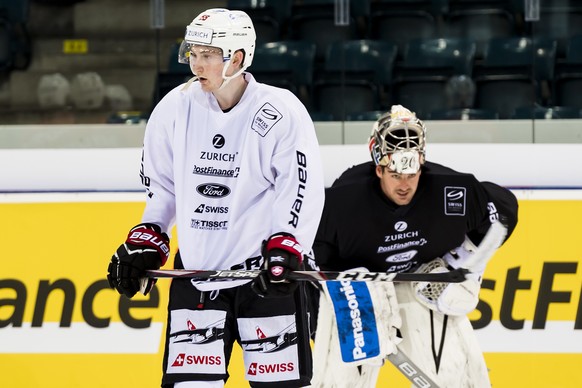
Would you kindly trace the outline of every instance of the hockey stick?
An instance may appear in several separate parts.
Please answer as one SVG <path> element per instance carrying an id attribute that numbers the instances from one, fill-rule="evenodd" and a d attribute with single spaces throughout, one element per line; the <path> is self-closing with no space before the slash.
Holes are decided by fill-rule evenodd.
<path id="1" fill-rule="evenodd" d="M 392 363 L 402 374 L 418 388 L 439 388 L 439 386 L 424 372 L 415 364 L 412 361 L 407 355 L 403 353 L 401 349 L 397 347 L 397 353 L 392 353 L 386 356 L 386 359 Z"/>
<path id="2" fill-rule="evenodd" d="M 502 244 L 507 234 L 507 229 L 500 221 L 495 221 L 488 230 L 481 242 L 470 258 L 467 259 L 463 265 L 470 271 L 477 266 L 484 268 L 487 263 L 494 255 L 496 251 Z"/>
<path id="3" fill-rule="evenodd" d="M 294 271 L 289 273 L 289 279 L 297 281 L 328 281 L 337 280 L 360 281 L 403 282 L 430 282 L 459 283 L 465 281 L 468 270 L 460 268 L 449 272 L 439 273 L 389 273 L 381 272 L 335 271 Z M 147 275 L 152 278 L 192 278 L 204 280 L 206 279 L 229 280 L 237 279 L 241 280 L 248 279 L 255 279 L 261 272 L 261 270 L 188 270 L 182 269 L 166 270 L 160 269 L 158 270 L 148 270 Z"/>

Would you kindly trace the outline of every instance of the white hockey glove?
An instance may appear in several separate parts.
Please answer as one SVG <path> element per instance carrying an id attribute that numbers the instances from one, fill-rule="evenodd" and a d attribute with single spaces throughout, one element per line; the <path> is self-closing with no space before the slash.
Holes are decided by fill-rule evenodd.
<path id="1" fill-rule="evenodd" d="M 468 314 L 477 307 L 482 276 L 485 269 L 486 261 L 482 263 L 477 263 L 473 268 L 469 268 L 470 272 L 466 274 L 466 280 L 460 283 L 445 283 L 415 282 L 411 283 L 415 296 L 420 303 L 433 310 L 448 315 L 459 316 Z M 417 272 L 422 273 L 439 273 L 448 272 L 451 268 L 456 269 L 465 267 L 464 265 L 474 253 L 477 247 L 467 237 L 462 245 L 449 252 L 442 258 L 438 258 L 428 263 L 421 265 Z"/>

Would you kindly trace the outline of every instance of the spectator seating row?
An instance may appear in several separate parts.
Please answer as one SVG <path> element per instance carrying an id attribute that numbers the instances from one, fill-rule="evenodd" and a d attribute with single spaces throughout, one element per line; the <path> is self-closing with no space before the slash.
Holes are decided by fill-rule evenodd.
<path id="1" fill-rule="evenodd" d="M 556 60 L 557 42 L 549 39 L 511 38 L 493 38 L 486 44 L 483 59 L 476 60 L 476 43 L 466 39 L 416 39 L 407 44 L 401 60 L 397 59 L 397 44 L 379 40 L 359 40 L 331 43 L 326 52 L 323 66 L 317 67 L 315 43 L 291 40 L 258 44 L 253 65 L 248 69 L 258 81 L 289 89 L 298 96 L 311 111 L 330 115 L 334 120 L 341 120 L 351 113 L 384 109 L 394 103 L 402 104 L 416 111 L 419 116 L 425 117 L 431 112 L 452 108 L 463 109 L 472 108 L 496 112 L 501 119 L 510 118 L 516 108 L 536 104 L 546 106 L 568 106 L 582 108 L 582 95 L 578 92 L 582 86 L 582 34 L 569 40 L 564 60 Z M 189 66 L 177 64 L 177 44 L 170 58 L 169 72 L 158 76 L 159 97 L 163 96 L 168 90 L 191 77 Z M 465 102 L 451 102 L 451 81 L 461 76 L 474 86 Z"/>
<path id="2" fill-rule="evenodd" d="M 5 74 L 14 69 L 26 69 L 30 63 L 31 55 L 31 43 L 26 24 L 28 20 L 29 8 L 29 0 L 0 0 L 0 73 Z"/>
<path id="3" fill-rule="evenodd" d="M 515 108 L 508 119 L 534 119 L 538 120 L 543 119 L 578 119 L 582 118 L 582 110 L 574 107 L 563 107 L 559 106 L 545 107 L 537 105 L 529 105 Z M 498 112 L 486 109 L 466 108 L 455 108 L 451 109 L 445 109 L 429 112 L 425 119 L 428 120 L 495 120 L 500 118 Z M 346 121 L 373 121 L 378 119 L 387 110 L 373 110 L 375 111 L 355 112 L 346 115 Z M 320 121 L 333 120 L 332 116 L 326 115 L 316 114 L 311 117 L 316 121 Z"/>
<path id="4" fill-rule="evenodd" d="M 544 36 L 558 41 L 558 56 L 564 55 L 567 38 L 582 33 L 582 4 L 563 0 L 541 0 L 538 23 L 526 20 L 525 0 L 361 0 L 349 2 L 349 15 L 344 15 L 348 25 L 338 25 L 338 14 L 335 7 L 337 0 L 228 0 L 227 6 L 236 9 L 243 9 L 252 16 L 257 29 L 259 42 L 266 42 L 282 40 L 310 40 L 317 44 L 317 60 L 323 60 L 325 47 L 335 41 L 362 39 L 386 40 L 396 43 L 401 54 L 406 43 L 413 39 L 425 39 L 434 37 L 453 38 L 468 38 L 477 43 L 476 54 L 479 58 L 487 41 L 496 37 L 527 36 Z"/>

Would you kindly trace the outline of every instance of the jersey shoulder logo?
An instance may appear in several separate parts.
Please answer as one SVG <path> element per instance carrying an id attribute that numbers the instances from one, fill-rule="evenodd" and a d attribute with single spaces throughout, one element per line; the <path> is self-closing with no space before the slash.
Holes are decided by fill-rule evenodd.
<path id="1" fill-rule="evenodd" d="M 255 114 L 251 126 L 251 128 L 261 136 L 264 138 L 274 125 L 282 119 L 282 115 L 273 105 L 269 103 L 265 103 Z"/>
<path id="2" fill-rule="evenodd" d="M 444 211 L 445 215 L 461 216 L 465 216 L 466 206 L 466 188 L 462 187 L 446 186 L 444 189 Z"/>

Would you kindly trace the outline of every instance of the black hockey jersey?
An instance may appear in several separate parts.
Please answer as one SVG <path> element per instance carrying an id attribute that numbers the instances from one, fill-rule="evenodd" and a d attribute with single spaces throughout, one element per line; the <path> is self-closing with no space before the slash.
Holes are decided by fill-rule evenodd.
<path id="1" fill-rule="evenodd" d="M 350 168 L 327 189 L 324 210 L 317 234 L 314 248 L 316 261 L 322 270 L 345 270 L 362 266 L 373 272 L 406 272 L 422 263 L 430 261 L 461 245 L 467 235 L 477 246 L 494 219 L 501 219 L 508 227 L 508 237 L 516 226 L 518 205 L 515 196 L 507 189 L 489 182 L 480 182 L 471 174 L 461 173 L 435 163 L 427 162 L 423 165 L 417 191 L 408 205 L 398 206 L 388 199 L 381 190 L 379 180 L 375 174 L 375 165 L 371 162 Z"/>

